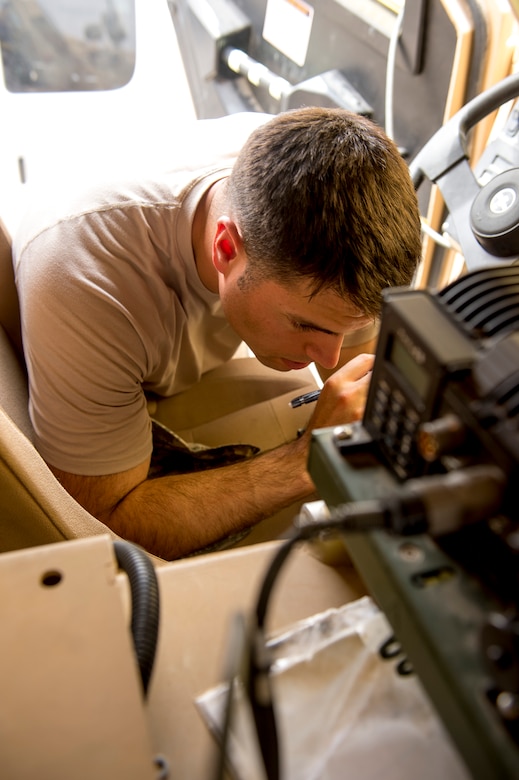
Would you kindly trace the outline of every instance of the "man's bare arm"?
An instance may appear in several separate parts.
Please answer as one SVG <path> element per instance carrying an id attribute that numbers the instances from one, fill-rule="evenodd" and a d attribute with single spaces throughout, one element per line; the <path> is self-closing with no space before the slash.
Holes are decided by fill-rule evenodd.
<path id="1" fill-rule="evenodd" d="M 341 371 L 336 372 L 324 387 L 305 434 L 296 440 L 246 461 L 209 471 L 147 479 L 148 461 L 122 473 L 98 477 L 73 475 L 50 466 L 68 492 L 91 513 L 122 537 L 135 542 L 156 555 L 169 560 L 179 557 L 253 525 L 296 501 L 302 501 L 313 494 L 314 487 L 306 468 L 311 429 L 360 419 L 364 406 L 373 356 L 361 355 Z"/>
<path id="2" fill-rule="evenodd" d="M 170 560 L 204 547 L 222 538 L 251 526 L 283 507 L 312 493 L 313 487 L 305 469 L 306 446 L 298 441 L 263 454 L 251 460 L 206 471 L 148 479 L 142 477 L 147 468 L 147 463 L 122 474 L 97 477 L 72 475 L 54 468 L 52 469 L 65 488 L 91 513 L 122 537 L 137 543 L 158 556 Z M 136 483 L 119 499 L 132 475 Z"/>

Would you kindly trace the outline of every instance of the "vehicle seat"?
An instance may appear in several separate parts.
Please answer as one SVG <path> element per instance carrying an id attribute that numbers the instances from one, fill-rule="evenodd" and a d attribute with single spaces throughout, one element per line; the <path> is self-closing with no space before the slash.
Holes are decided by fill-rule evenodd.
<path id="1" fill-rule="evenodd" d="M 28 411 L 28 389 L 23 357 L 18 299 L 13 276 L 10 236 L 0 220 L 0 552 L 3 552 L 92 535 L 107 534 L 116 539 L 116 535 L 79 505 L 65 490 L 54 476 L 33 445 L 33 431 Z"/>

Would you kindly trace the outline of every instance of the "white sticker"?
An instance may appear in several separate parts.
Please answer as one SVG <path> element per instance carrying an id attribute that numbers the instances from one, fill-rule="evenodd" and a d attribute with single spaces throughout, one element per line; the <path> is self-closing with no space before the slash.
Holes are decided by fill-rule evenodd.
<path id="1" fill-rule="evenodd" d="M 266 9 L 263 32 L 263 38 L 299 66 L 303 66 L 306 59 L 313 21 L 314 8 L 302 0 L 268 0 Z"/>

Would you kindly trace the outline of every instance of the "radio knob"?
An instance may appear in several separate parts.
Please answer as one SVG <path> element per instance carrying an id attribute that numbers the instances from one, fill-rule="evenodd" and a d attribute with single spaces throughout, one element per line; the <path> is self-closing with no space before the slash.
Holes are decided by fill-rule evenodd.
<path id="1" fill-rule="evenodd" d="M 465 429 L 460 419 L 455 414 L 449 414 L 431 421 L 423 423 L 419 428 L 417 440 L 417 445 L 418 451 L 425 461 L 432 462 L 436 460 L 443 454 L 451 453 L 460 447 L 465 442 Z"/>

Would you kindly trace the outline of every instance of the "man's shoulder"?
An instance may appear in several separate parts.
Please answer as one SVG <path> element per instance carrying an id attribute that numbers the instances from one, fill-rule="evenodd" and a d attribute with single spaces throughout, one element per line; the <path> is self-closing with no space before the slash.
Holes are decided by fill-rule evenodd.
<path id="1" fill-rule="evenodd" d="M 139 209 L 143 215 L 151 209 L 160 210 L 161 206 L 169 210 L 190 183 L 206 173 L 179 170 L 174 176 L 165 176 L 162 171 L 143 171 L 134 176 L 91 179 L 87 178 L 61 184 L 56 183 L 52 190 L 40 191 L 35 188 L 13 237 L 14 256 L 19 256 L 28 244 L 45 236 L 53 242 L 52 234 L 59 230 L 63 236 L 67 232 L 75 235 L 79 221 L 93 225 L 108 222 L 114 231 L 119 223 L 122 230 L 128 230 L 128 210 L 132 209 L 131 224 L 137 225 Z"/>

